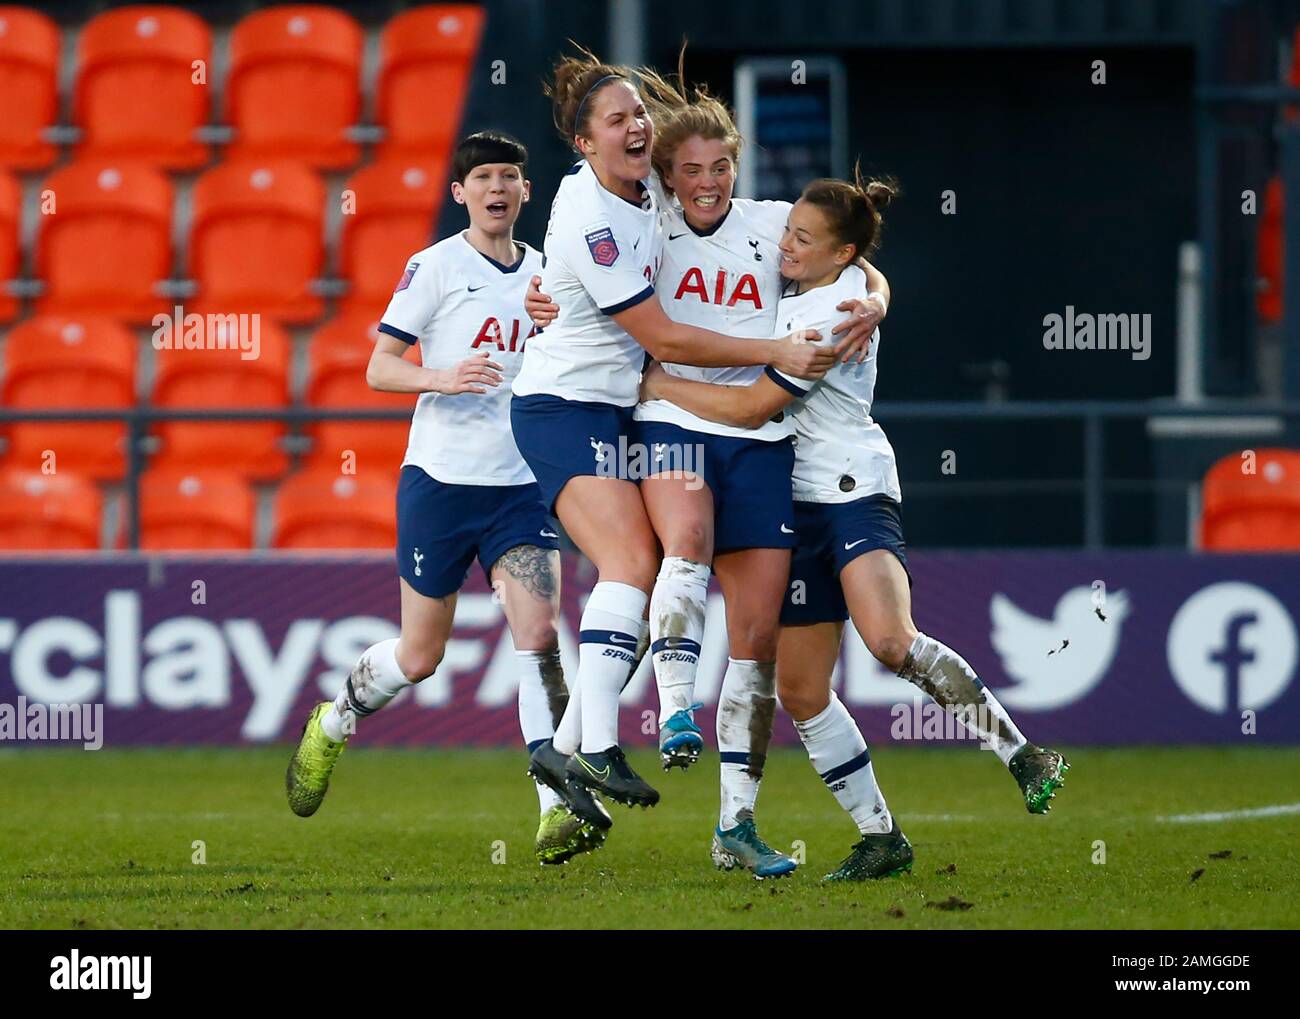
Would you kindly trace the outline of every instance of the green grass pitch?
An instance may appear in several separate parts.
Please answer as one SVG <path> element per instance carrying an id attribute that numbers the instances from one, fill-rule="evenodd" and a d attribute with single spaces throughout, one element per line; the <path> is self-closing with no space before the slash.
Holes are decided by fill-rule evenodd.
<path id="1" fill-rule="evenodd" d="M 1075 750 L 1067 785 L 1045 818 L 1026 814 L 1013 781 L 991 754 L 973 749 L 883 749 L 873 755 L 878 777 L 917 854 L 913 874 L 863 885 L 827 888 L 818 881 L 845 853 L 857 834 L 799 750 L 773 753 L 759 801 L 760 831 L 780 849 L 803 843 L 805 864 L 785 881 L 757 882 L 745 872 L 715 872 L 707 850 L 716 815 L 716 753 L 709 752 L 691 772 L 663 775 L 648 749 L 633 753 L 633 764 L 660 787 L 664 800 L 650 812 L 614 807 L 615 828 L 605 849 L 560 867 L 540 867 L 531 854 L 537 810 L 522 751 L 381 750 L 355 745 L 343 755 L 322 810 L 310 820 L 293 817 L 284 800 L 283 775 L 291 747 L 249 750 L 9 751 L 0 754 L 0 925 L 6 928 L 595 927 L 626 928 L 943 928 L 1006 927 L 1227 928 L 1300 926 L 1300 748 Z M 1290 805 L 1292 811 L 1223 821 L 1169 822 L 1161 816 Z"/>

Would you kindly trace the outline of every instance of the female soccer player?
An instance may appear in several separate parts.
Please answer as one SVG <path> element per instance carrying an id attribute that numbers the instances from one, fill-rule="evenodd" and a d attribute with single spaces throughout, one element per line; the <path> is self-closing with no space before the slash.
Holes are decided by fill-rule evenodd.
<path id="1" fill-rule="evenodd" d="M 773 419 L 751 429 L 712 422 L 662 399 L 641 404 L 636 411 L 638 448 L 655 451 L 641 494 L 665 555 L 650 601 L 651 648 L 660 698 L 660 748 L 665 767 L 686 767 L 697 759 L 704 743 L 691 714 L 710 567 L 718 576 L 726 600 L 729 655 L 717 712 L 722 808 L 711 851 L 719 867 L 743 866 L 763 878 L 793 871 L 796 862 L 768 846 L 757 833 L 754 812 L 774 715 L 778 617 L 794 542 L 790 478 L 794 463 L 788 423 Z M 659 301 L 670 320 L 760 339 L 773 335 L 781 286 L 779 243 L 791 203 L 732 198 L 741 140 L 727 107 L 698 87 L 691 97 L 650 70 L 640 70 L 645 99 L 656 127 L 652 163 L 667 192 L 660 208 L 665 247 L 658 283 Z M 888 282 L 874 268 L 861 261 L 873 288 L 867 300 L 847 300 L 838 309 L 854 316 L 836 327 L 851 342 L 868 342 L 888 303 Z M 762 372 L 759 367 L 698 369 L 674 364 L 669 370 L 678 376 L 729 385 L 748 385 Z M 548 297 L 531 289 L 527 309 L 541 325 L 554 320 Z"/>
<path id="2" fill-rule="evenodd" d="M 1017 778 L 1030 812 L 1044 812 L 1069 767 L 1059 753 L 1030 745 L 962 657 L 917 629 L 910 615 L 910 582 L 899 512 L 901 496 L 892 446 L 869 414 L 878 367 L 878 333 L 866 362 L 838 365 L 817 381 L 794 379 L 776 368 L 749 386 L 720 386 L 674 377 L 655 366 L 645 376 L 642 393 L 648 398 L 665 398 L 705 418 L 750 427 L 788 410 L 798 436 L 793 477 L 796 544 L 778 649 L 777 680 L 780 700 L 793 718 L 815 768 L 858 826 L 862 838 L 828 880 L 858 880 L 910 870 L 913 851 L 891 816 L 877 785 L 865 743 L 851 715 L 830 688 L 845 618 L 850 616 L 871 653 L 898 674 L 918 685 L 984 739 Z M 825 327 L 841 300 L 866 293 L 866 275 L 852 260 L 872 252 L 880 227 L 880 211 L 895 194 L 890 184 L 878 181 L 864 183 L 855 173 L 855 183 L 822 179 L 809 184 L 791 210 L 781 244 L 781 273 L 790 282 L 778 305 L 777 330 Z"/>
<path id="3" fill-rule="evenodd" d="M 644 355 L 701 366 L 772 365 L 799 378 L 821 373 L 834 361 L 832 350 L 793 339 L 741 340 L 671 320 L 653 297 L 664 241 L 657 202 L 649 181 L 655 130 L 629 69 L 605 64 L 586 50 L 557 64 L 549 93 L 557 129 L 582 157 L 564 177 L 554 199 L 544 247 L 543 289 L 560 303 L 558 318 L 528 344 L 521 370 L 513 385 L 512 424 L 519 448 L 540 483 L 545 504 L 555 512 L 575 544 L 595 565 L 598 577 L 580 620 L 579 678 L 555 738 L 534 751 L 530 771 L 566 797 L 571 810 L 594 825 L 609 824 L 591 794 L 599 791 L 624 804 L 654 805 L 659 794 L 631 768 L 618 744 L 618 698 L 647 634 L 646 606 L 660 564 L 656 539 L 635 481 L 642 465 L 632 451 L 632 418 Z"/>
<path id="4" fill-rule="evenodd" d="M 524 146 L 504 135 L 486 131 L 465 138 L 454 153 L 452 196 L 469 211 L 470 227 L 412 256 L 384 313 L 366 375 L 372 389 L 419 394 L 400 478 L 397 501 L 397 559 L 401 597 L 401 635 L 368 648 L 334 700 L 315 706 L 285 777 L 290 806 L 300 817 L 313 815 L 325 797 L 332 769 L 357 723 L 436 671 L 453 625 L 457 595 L 475 556 L 500 596 L 519 660 L 519 721 L 530 750 L 552 735 L 567 697 L 557 641 L 560 575 L 557 536 L 551 527 L 537 484 L 512 439 L 508 413 L 509 387 L 500 384 L 516 376 L 531 328 L 521 306 L 528 280 L 541 266 L 540 253 L 513 238 L 513 227 L 530 190 Z M 570 813 L 554 791 L 538 783 L 541 817 L 535 851 L 543 863 L 556 863 L 599 845 L 605 836 Z M 422 366 L 402 357 L 414 343 L 420 344 Z"/>

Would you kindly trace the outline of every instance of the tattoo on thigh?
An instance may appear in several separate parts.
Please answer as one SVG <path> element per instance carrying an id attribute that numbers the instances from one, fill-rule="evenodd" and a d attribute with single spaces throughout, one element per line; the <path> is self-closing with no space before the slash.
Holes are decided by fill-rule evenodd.
<path id="1" fill-rule="evenodd" d="M 496 564 L 502 567 L 532 595 L 548 601 L 554 596 L 556 589 L 555 578 L 551 559 L 553 551 L 530 545 L 520 545 L 512 548 L 503 554 Z"/>

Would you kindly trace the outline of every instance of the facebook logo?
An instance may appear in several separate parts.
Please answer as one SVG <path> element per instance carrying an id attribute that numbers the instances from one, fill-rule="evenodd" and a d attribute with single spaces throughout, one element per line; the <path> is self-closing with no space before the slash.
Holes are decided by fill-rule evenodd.
<path id="1" fill-rule="evenodd" d="M 1192 701 L 1206 711 L 1221 714 L 1262 709 L 1279 697 L 1289 686 L 1297 665 L 1297 638 L 1295 624 L 1285 607 L 1268 590 L 1243 582 L 1221 582 L 1206 587 L 1187 600 L 1173 618 L 1168 637 L 1167 658 L 1175 682 Z"/>
<path id="2" fill-rule="evenodd" d="M 1224 685 L 1226 701 L 1229 708 L 1235 708 L 1240 704 L 1241 674 L 1241 667 L 1256 660 L 1255 652 L 1241 646 L 1241 634 L 1246 627 L 1258 623 L 1258 615 L 1253 612 L 1241 612 L 1230 617 L 1227 622 L 1224 644 L 1221 648 L 1210 653 L 1210 661 L 1221 666 L 1224 671 Z"/>

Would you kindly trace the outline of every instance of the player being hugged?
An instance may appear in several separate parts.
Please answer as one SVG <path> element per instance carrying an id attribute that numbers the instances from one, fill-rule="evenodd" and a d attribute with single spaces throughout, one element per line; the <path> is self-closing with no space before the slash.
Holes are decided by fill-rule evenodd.
<path id="1" fill-rule="evenodd" d="M 483 132 L 466 137 L 454 152 L 452 196 L 469 211 L 470 227 L 411 256 L 382 319 L 366 378 L 377 391 L 419 393 L 397 495 L 397 560 L 401 597 L 401 635 L 368 648 L 333 702 L 322 702 L 313 710 L 285 776 L 290 806 L 300 817 L 313 815 L 323 801 L 333 768 L 357 722 L 434 673 L 442 659 L 453 624 L 457 595 L 475 558 L 500 596 L 519 660 L 519 720 L 530 751 L 552 736 L 567 699 L 557 640 L 560 571 L 558 545 L 533 475 L 520 455 L 510 430 L 508 383 L 518 371 L 532 329 L 522 307 L 530 276 L 542 267 L 539 252 L 513 239 L 513 227 L 530 190 L 525 147 L 501 133 Z M 535 851 L 543 863 L 558 863 L 600 844 L 605 834 L 572 815 L 555 792 L 538 782 L 541 815 Z M 422 365 L 405 360 L 404 353 L 418 342 Z"/>
<path id="2" fill-rule="evenodd" d="M 778 647 L 777 679 L 780 701 L 793 718 L 814 767 L 859 828 L 861 839 L 828 880 L 863 880 L 911 869 L 913 854 L 877 785 L 866 744 L 851 714 L 830 688 L 845 619 L 850 617 L 871 653 L 890 669 L 926 691 L 992 748 L 1018 781 L 1030 812 L 1044 813 L 1068 766 L 1059 753 L 1031 745 L 961 656 L 916 628 L 911 616 L 911 584 L 900 517 L 901 494 L 893 449 L 871 414 L 879 351 L 878 330 L 866 361 L 840 364 L 812 383 L 773 368 L 750 386 L 719 386 L 675 377 L 653 365 L 642 386 L 647 399 L 663 398 L 712 420 L 753 427 L 786 410 L 793 421 L 797 439 L 793 482 L 796 542 Z M 853 261 L 872 252 L 880 229 L 880 212 L 895 194 L 892 184 L 875 180 L 865 183 L 855 171 L 855 182 L 820 179 L 809 184 L 793 207 L 780 245 L 783 276 L 789 281 L 778 307 L 776 331 L 827 327 L 842 301 L 867 294 L 867 276 Z"/>
<path id="3" fill-rule="evenodd" d="M 662 398 L 639 404 L 636 410 L 638 448 L 652 451 L 640 494 L 665 555 L 650 600 L 651 647 L 660 702 L 659 743 L 664 769 L 693 765 L 704 745 L 693 715 L 695 679 L 703 633 L 710 568 L 717 575 L 725 600 L 729 657 L 719 696 L 717 735 L 720 760 L 720 809 L 710 853 L 719 867 L 742 867 L 763 878 L 793 872 L 796 860 L 768 846 L 757 831 L 756 803 L 773 726 L 776 697 L 775 665 L 779 616 L 795 539 L 791 486 L 794 457 L 789 424 L 780 414 L 752 428 L 709 421 Z M 792 203 L 732 197 L 742 142 L 729 109 L 703 89 L 685 87 L 683 47 L 676 86 L 651 70 L 641 68 L 642 92 L 656 127 L 652 161 L 665 190 L 659 215 L 666 242 L 656 290 L 664 311 L 671 320 L 761 340 L 773 336 L 782 284 L 779 244 Z M 889 284 L 875 268 L 859 259 L 873 289 L 866 299 L 848 299 L 837 309 L 850 315 L 835 327 L 844 356 L 867 357 L 869 340 L 887 308 Z M 743 387 L 762 375 L 761 366 L 714 368 L 667 365 L 666 370 L 682 378 Z M 538 325 L 548 326 L 556 312 L 551 296 L 531 288 L 526 306 Z"/>
<path id="4" fill-rule="evenodd" d="M 595 825 L 610 824 L 593 795 L 600 792 L 624 804 L 654 805 L 659 794 L 629 766 L 618 742 L 618 698 L 648 641 L 647 604 L 659 567 L 658 545 L 637 485 L 632 418 L 646 352 L 661 360 L 703 366 L 770 365 L 796 377 L 816 377 L 833 362 L 834 351 L 794 339 L 743 340 L 670 320 L 654 297 L 663 241 L 651 176 L 654 129 L 630 69 L 604 64 L 586 50 L 558 62 L 549 87 L 556 127 L 582 157 L 562 179 L 552 206 L 544 247 L 543 290 L 559 303 L 558 318 L 527 345 L 522 368 L 513 385 L 512 422 L 519 449 L 540 484 L 544 501 L 598 572 L 581 619 L 578 679 L 555 738 L 535 750 L 529 770 L 563 795 L 574 813 Z"/>

